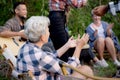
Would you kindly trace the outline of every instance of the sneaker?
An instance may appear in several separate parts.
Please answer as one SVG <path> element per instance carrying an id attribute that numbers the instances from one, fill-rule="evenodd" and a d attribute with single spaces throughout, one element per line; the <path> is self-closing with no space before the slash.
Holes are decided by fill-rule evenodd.
<path id="1" fill-rule="evenodd" d="M 100 60 L 103 67 L 108 67 L 108 63 L 104 60 L 106 59 L 101 59 L 103 60 Z"/>
<path id="2" fill-rule="evenodd" d="M 120 67 L 120 62 L 117 60 L 115 60 L 114 63 L 117 67 Z"/>
<path id="3" fill-rule="evenodd" d="M 98 61 L 94 63 L 93 67 L 102 67 L 101 63 L 102 62 Z"/>
<path id="4" fill-rule="evenodd" d="M 108 64 L 103 64 L 103 62 L 102 61 L 99 61 L 95 62 L 95 63 L 93 67 L 108 67 Z"/>

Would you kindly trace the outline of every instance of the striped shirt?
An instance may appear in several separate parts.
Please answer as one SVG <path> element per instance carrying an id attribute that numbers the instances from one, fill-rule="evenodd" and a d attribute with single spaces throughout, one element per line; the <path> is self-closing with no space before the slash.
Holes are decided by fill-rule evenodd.
<path id="1" fill-rule="evenodd" d="M 57 57 L 57 53 L 54 54 L 52 53 L 42 51 L 41 48 L 40 48 L 32 43 L 28 42 L 26 42 L 21 48 L 19 52 L 19 54 L 17 60 L 17 66 L 16 70 L 21 73 L 27 72 L 28 70 L 32 71 L 32 72 L 34 75 L 36 80 L 60 80 L 59 74 L 60 75 L 62 75 L 63 74 L 59 65 L 60 58 L 59 60 Z M 79 65 L 80 63 L 79 59 L 78 58 L 70 57 L 68 63 L 69 64 L 75 67 Z"/>
<path id="2" fill-rule="evenodd" d="M 49 0 L 49 7 L 50 11 L 64 11 L 69 7 L 67 6 L 77 7 L 78 8 L 82 6 L 83 1 L 87 1 L 85 0 Z"/>
<path id="3" fill-rule="evenodd" d="M 20 26 L 20 24 L 17 18 L 15 17 L 14 17 L 10 19 L 4 24 L 5 25 L 0 27 L 0 32 L 7 30 L 12 31 L 18 32 L 24 29 L 24 26 Z"/>

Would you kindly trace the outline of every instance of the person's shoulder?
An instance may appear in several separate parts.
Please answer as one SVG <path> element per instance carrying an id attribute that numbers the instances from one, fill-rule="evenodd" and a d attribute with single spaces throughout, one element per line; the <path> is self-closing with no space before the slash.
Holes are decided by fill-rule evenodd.
<path id="1" fill-rule="evenodd" d="M 101 21 L 102 24 L 107 24 L 109 23 L 105 21 Z"/>
<path id="2" fill-rule="evenodd" d="M 8 20 L 7 22 L 16 21 L 15 17 L 13 17 L 9 19 Z"/>
<path id="3" fill-rule="evenodd" d="M 11 24 L 12 22 L 12 24 L 16 21 L 15 17 L 13 17 L 9 19 L 5 22 L 5 26 L 7 24 Z"/>
<path id="4" fill-rule="evenodd" d="M 86 29 L 90 28 L 90 27 L 92 23 L 90 23 L 86 28 Z"/>

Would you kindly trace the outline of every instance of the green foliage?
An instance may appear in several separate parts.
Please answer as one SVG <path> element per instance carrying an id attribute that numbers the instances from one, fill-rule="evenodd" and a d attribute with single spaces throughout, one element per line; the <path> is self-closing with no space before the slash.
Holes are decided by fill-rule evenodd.
<path id="1" fill-rule="evenodd" d="M 86 27 L 92 22 L 91 15 L 91 10 L 95 7 L 101 5 L 108 4 L 109 1 L 112 1 L 110 0 L 88 0 L 88 2 L 87 6 L 79 9 L 73 8 L 72 8 L 70 12 L 70 16 L 68 22 L 68 26 L 71 34 L 69 35 L 73 35 L 76 36 L 78 34 L 83 34 L 85 30 Z M 113 21 L 114 25 L 114 28 L 113 29 L 115 33 L 118 37 L 119 39 L 120 35 L 120 31 L 119 33 L 120 25 L 120 19 L 119 21 L 116 19 L 118 18 L 119 20 L 120 16 L 118 13 L 117 17 L 117 18 L 113 16 L 111 14 L 107 13 L 108 14 L 104 14 L 106 15 L 102 17 L 102 20 L 107 21 L 105 22 L 112 23 Z"/>
<path id="2" fill-rule="evenodd" d="M 95 76 L 108 77 L 110 78 L 111 77 L 116 73 L 117 69 L 117 67 L 112 63 L 111 62 L 110 58 L 108 61 L 107 59 L 107 61 L 109 65 L 107 68 L 98 67 L 94 68 L 93 69 Z"/>
<path id="3" fill-rule="evenodd" d="M 0 76 L 0 80 L 10 80 L 8 78 Z"/>
<path id="4" fill-rule="evenodd" d="M 31 16 L 35 16 L 35 15 L 39 16 L 42 15 L 47 16 L 48 14 L 48 10 L 49 12 L 48 7 L 48 1 L 46 0 L 32 0 L 28 1 L 28 16 L 30 17 Z M 26 1 L 27 1 L 28 0 L 26 0 Z M 32 4 L 31 5 L 31 3 L 32 3 Z"/>
<path id="5" fill-rule="evenodd" d="M 17 2 L 18 1 L 22 1 L 26 2 L 28 9 L 28 18 L 31 16 L 36 16 L 43 15 L 47 16 L 48 14 L 48 10 L 49 12 L 48 7 L 48 0 L 8 0 L 10 1 L 6 0 L 0 0 L 0 8 L 1 6 L 0 11 L 1 14 L 0 19 L 0 25 L 3 25 L 7 20 L 13 16 L 12 12 L 13 10 L 13 3 Z"/>
<path id="6" fill-rule="evenodd" d="M 109 1 L 112 1 L 110 0 L 88 0 L 88 2 L 87 6 L 79 9 L 73 8 L 71 8 L 70 15 L 68 19 L 68 25 L 67 25 L 69 29 L 70 35 L 76 36 L 77 34 L 81 34 L 81 35 L 83 34 L 86 27 L 92 22 L 91 15 L 91 11 L 93 8 L 102 4 L 108 4 Z M 17 1 L 25 1 L 27 3 L 28 11 L 28 19 L 31 16 L 41 15 L 48 16 L 49 12 L 48 5 L 48 0 L 0 0 L 0 25 L 2 26 L 8 19 L 12 17 L 12 11 L 13 3 Z M 108 22 L 109 23 L 115 22 L 113 23 L 115 24 L 114 28 L 113 28 L 117 36 L 120 38 L 120 21 L 119 17 L 120 19 L 120 14 L 118 14 L 118 17 L 113 17 L 111 14 L 107 13 L 106 15 L 102 17 L 103 20 Z M 110 67 L 106 69 L 98 69 L 98 71 L 100 71 L 98 75 L 98 76 L 102 76 L 106 75 L 106 74 L 111 76 L 114 72 L 116 68 L 114 67 L 116 66 L 111 66 L 113 67 Z M 0 77 L 0 80 L 2 79 L 6 80 L 8 79 Z"/>
<path id="7" fill-rule="evenodd" d="M 0 24 L 3 24 L 7 19 L 7 18 L 11 17 L 11 8 L 12 6 L 8 4 L 7 6 L 7 2 L 5 0 L 1 0 L 0 3 L 0 15 L 1 13 L 0 18 Z M 10 3 L 12 3 L 11 0 Z"/>
<path id="8" fill-rule="evenodd" d="M 70 15 L 70 17 L 68 19 L 68 23 L 67 27 L 68 25 L 70 35 L 76 36 L 77 34 L 81 34 L 81 35 L 83 34 L 86 27 L 92 22 L 91 18 L 91 14 L 90 14 L 92 9 L 97 6 L 105 4 L 108 4 L 109 1 L 112 1 L 110 0 L 88 0 L 88 3 L 86 7 L 81 8 L 77 9 L 75 8 L 71 8 Z M 48 0 L 8 0 L 10 1 L 6 0 L 0 0 L 0 8 L 1 6 L 0 11 L 1 14 L 0 19 L 0 25 L 2 26 L 8 19 L 12 17 L 12 11 L 13 3 L 17 1 L 25 1 L 27 3 L 28 11 L 28 19 L 31 16 L 36 16 L 43 15 L 48 16 L 49 12 L 48 5 Z M 107 21 L 109 23 L 115 22 L 113 23 L 115 24 L 114 28 L 113 28 L 117 36 L 120 37 L 120 31 L 119 33 L 120 26 L 119 28 L 120 24 L 120 19 L 119 21 L 114 17 L 110 14 L 108 12 L 106 15 L 102 17 L 102 20 Z M 120 18 L 119 15 L 120 17 L 119 13 L 117 18 L 119 19 Z M 118 0 L 113 0 L 116 1 Z"/>

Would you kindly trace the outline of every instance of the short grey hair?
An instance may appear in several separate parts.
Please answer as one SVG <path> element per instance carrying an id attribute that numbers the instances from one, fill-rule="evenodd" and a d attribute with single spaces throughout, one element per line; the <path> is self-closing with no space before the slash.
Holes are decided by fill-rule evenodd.
<path id="1" fill-rule="evenodd" d="M 24 25 L 25 27 L 25 35 L 27 36 L 28 40 L 32 41 L 33 42 L 38 42 L 40 38 L 43 34 L 46 34 L 46 28 L 50 25 L 50 21 L 48 17 L 42 16 L 33 16 L 29 18 Z"/>

